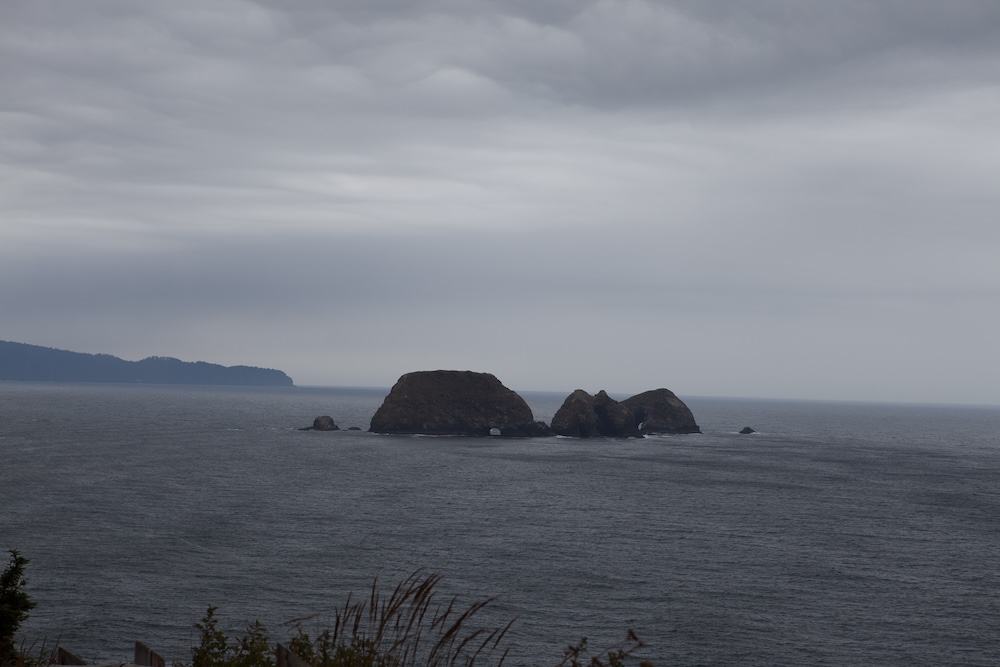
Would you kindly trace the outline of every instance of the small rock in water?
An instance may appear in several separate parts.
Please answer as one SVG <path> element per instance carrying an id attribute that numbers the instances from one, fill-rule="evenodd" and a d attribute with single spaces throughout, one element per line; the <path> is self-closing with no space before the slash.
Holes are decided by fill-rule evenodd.
<path id="1" fill-rule="evenodd" d="M 742 434 L 751 434 L 756 432 L 752 427 L 746 426 L 738 433 Z"/>
<path id="2" fill-rule="evenodd" d="M 331 416 L 320 416 L 315 418 L 313 426 L 313 430 L 324 431 L 335 431 L 340 429 L 338 428 Z"/>

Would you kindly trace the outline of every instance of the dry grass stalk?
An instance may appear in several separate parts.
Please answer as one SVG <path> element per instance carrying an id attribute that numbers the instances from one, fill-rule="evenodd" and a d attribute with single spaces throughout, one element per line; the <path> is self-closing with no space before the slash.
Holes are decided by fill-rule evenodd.
<path id="1" fill-rule="evenodd" d="M 299 618 L 296 623 L 299 634 L 291 643 L 292 650 L 316 667 L 412 667 L 428 665 L 433 667 L 472 666 L 493 658 L 514 621 L 496 629 L 470 628 L 473 617 L 490 603 L 492 599 L 483 600 L 464 608 L 457 607 L 457 599 L 453 598 L 445 604 L 438 603 L 435 592 L 441 576 L 416 571 L 399 583 L 388 598 L 383 597 L 378 588 L 378 580 L 374 581 L 366 600 L 355 601 L 349 596 L 344 605 L 336 610 L 332 630 L 325 630 L 313 641 L 302 631 Z M 502 665 L 510 648 L 504 648 L 495 665 Z"/>

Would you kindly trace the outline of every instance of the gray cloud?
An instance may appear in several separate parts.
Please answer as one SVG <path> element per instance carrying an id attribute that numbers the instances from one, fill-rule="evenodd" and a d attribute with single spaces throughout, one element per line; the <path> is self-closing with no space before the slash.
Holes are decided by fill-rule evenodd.
<path id="1" fill-rule="evenodd" d="M 303 384 L 388 384 L 405 371 L 450 365 L 490 370 L 521 388 L 640 390 L 664 384 L 682 393 L 1000 402 L 993 378 L 1000 370 L 989 334 L 1000 326 L 1000 231 L 995 223 L 1000 143 L 1000 9 L 990 2 L 438 2 L 142 3 L 102 2 L 8 2 L 0 13 L 0 338 L 136 357 L 155 354 L 282 367 Z"/>

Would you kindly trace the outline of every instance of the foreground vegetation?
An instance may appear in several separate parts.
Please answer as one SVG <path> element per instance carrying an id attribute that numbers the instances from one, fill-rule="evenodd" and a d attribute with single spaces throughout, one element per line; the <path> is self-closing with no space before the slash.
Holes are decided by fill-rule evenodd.
<path id="1" fill-rule="evenodd" d="M 417 571 L 399 583 L 387 597 L 380 592 L 377 579 L 366 596 L 355 601 L 351 596 L 335 610 L 332 623 L 310 635 L 302 625 L 316 617 L 291 620 L 292 635 L 285 645 L 272 643 L 267 628 L 257 621 L 247 625 L 241 636 L 229 637 L 219 626 L 215 606 L 210 606 L 196 628 L 201 639 L 192 649 L 191 661 L 174 663 L 174 667 L 470 667 L 477 665 L 503 665 L 510 649 L 506 636 L 514 621 L 497 628 L 476 627 L 475 616 L 492 601 L 488 599 L 460 607 L 455 598 L 441 602 L 435 592 L 441 577 Z M 24 568 L 28 560 L 11 550 L 11 561 L 0 582 L 0 667 L 40 667 L 50 663 L 55 652 L 43 646 L 16 646 L 14 636 L 34 604 L 25 590 Z M 630 629 L 622 642 L 594 653 L 589 652 L 586 638 L 564 650 L 563 659 L 555 667 L 621 667 L 637 663 L 642 667 L 653 667 L 650 661 L 639 661 L 637 654 L 644 644 Z M 538 664 L 552 664 L 540 659 Z"/>
<path id="2" fill-rule="evenodd" d="M 9 550 L 10 560 L 8 565 L 0 575 L 0 664 L 15 663 L 24 653 L 16 648 L 15 637 L 22 622 L 26 620 L 35 604 L 26 591 L 27 580 L 24 575 L 25 568 L 29 561 L 16 550 Z"/>

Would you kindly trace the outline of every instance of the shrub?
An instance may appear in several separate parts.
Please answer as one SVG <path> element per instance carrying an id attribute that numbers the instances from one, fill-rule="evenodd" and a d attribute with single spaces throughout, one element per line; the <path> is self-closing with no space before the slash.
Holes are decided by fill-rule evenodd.
<path id="1" fill-rule="evenodd" d="M 258 620 L 247 626 L 244 636 L 233 642 L 219 629 L 215 615 L 217 607 L 210 605 L 200 623 L 194 625 L 200 632 L 200 644 L 193 649 L 192 662 L 187 666 L 183 663 L 175 663 L 177 667 L 274 667 L 273 652 L 270 646 L 266 629 Z"/>
<path id="2" fill-rule="evenodd" d="M 564 651 L 564 659 L 555 667 L 625 667 L 627 659 L 636 658 L 635 653 L 646 645 L 631 629 L 627 631 L 626 639 L 592 656 L 587 657 L 587 638 L 583 637 L 576 645 L 568 646 Z M 652 661 L 644 660 L 639 663 L 639 667 L 653 667 Z"/>
<path id="3" fill-rule="evenodd" d="M 15 636 L 22 622 L 29 618 L 29 612 L 36 604 L 25 590 L 27 581 L 24 577 L 24 570 L 29 561 L 16 550 L 10 550 L 10 563 L 0 576 L 0 664 L 16 663 L 19 657 L 15 645 Z"/>

